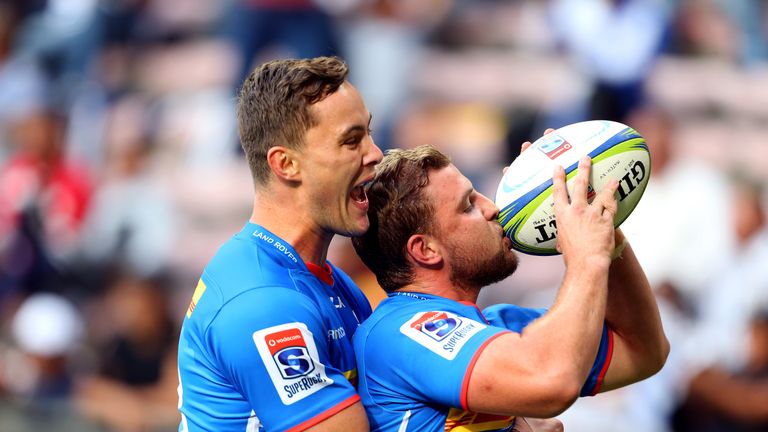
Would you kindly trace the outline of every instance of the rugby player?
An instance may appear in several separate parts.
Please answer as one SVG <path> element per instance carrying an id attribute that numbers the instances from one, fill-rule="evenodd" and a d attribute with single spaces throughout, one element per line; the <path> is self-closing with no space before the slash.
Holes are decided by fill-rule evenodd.
<path id="1" fill-rule="evenodd" d="M 221 247 L 202 273 L 183 323 L 178 350 L 180 431 L 198 431 L 369 430 L 366 416 L 354 387 L 357 373 L 350 339 L 361 321 L 371 314 L 370 303 L 345 273 L 325 260 L 333 235 L 360 235 L 368 229 L 368 204 L 363 185 L 370 181 L 382 154 L 370 135 L 371 115 L 357 90 L 347 80 L 348 66 L 337 58 L 274 61 L 261 65 L 247 77 L 240 91 L 237 118 L 241 142 L 251 171 L 256 192 L 252 215 L 243 228 Z"/>
<path id="2" fill-rule="evenodd" d="M 389 295 L 355 333 L 353 340 L 360 379 L 358 388 L 373 431 L 449 431 L 458 427 L 470 431 L 514 430 L 519 416 L 545 418 L 559 415 L 578 398 L 621 387 L 655 374 L 665 362 L 670 348 L 661 324 L 658 308 L 644 273 L 620 231 L 613 228 L 617 182 L 612 182 L 589 203 L 586 194 L 591 163 L 587 157 L 580 162 L 572 196 L 568 196 L 562 167 L 554 172 L 554 200 L 559 246 L 567 270 L 554 303 L 549 310 L 528 309 L 511 305 L 494 305 L 482 311 L 474 304 L 482 287 L 510 276 L 519 263 L 497 220 L 499 210 L 491 200 L 474 190 L 470 181 L 443 154 L 428 145 L 409 150 L 392 150 L 385 156 L 368 191 L 370 230 L 352 241 L 357 252 Z"/>

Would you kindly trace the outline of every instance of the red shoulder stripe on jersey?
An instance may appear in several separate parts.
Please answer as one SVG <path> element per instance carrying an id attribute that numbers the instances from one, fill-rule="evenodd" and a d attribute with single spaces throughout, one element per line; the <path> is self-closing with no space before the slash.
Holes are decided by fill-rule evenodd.
<path id="1" fill-rule="evenodd" d="M 299 424 L 287 430 L 287 432 L 296 432 L 303 431 L 310 428 L 331 417 L 346 408 L 361 400 L 358 394 L 354 394 L 345 400 L 318 415 Z"/>
<path id="2" fill-rule="evenodd" d="M 460 398 L 460 402 L 463 409 L 469 411 L 467 399 L 470 378 L 475 365 L 479 357 L 482 352 L 489 344 L 492 341 L 496 338 L 504 334 L 511 333 L 511 332 L 506 331 L 495 334 L 491 337 L 482 344 L 474 354 L 473 357 L 468 366 L 463 380 Z"/>
<path id="3" fill-rule="evenodd" d="M 614 332 L 609 327 L 607 331 L 608 335 L 608 345 L 605 362 L 600 372 L 598 377 L 594 388 L 592 392 L 592 396 L 596 395 L 601 389 L 603 385 L 604 379 L 611 362 L 612 358 L 613 351 L 614 345 Z"/>

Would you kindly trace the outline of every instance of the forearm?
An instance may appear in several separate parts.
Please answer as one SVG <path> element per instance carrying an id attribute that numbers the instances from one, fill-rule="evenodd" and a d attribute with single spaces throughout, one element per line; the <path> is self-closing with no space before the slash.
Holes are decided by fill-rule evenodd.
<path id="1" fill-rule="evenodd" d="M 520 334 L 511 332 L 495 339 L 484 349 L 475 366 L 469 383 L 468 400 L 469 409 L 478 412 L 518 415 L 536 417 L 550 417 L 558 415 L 576 400 L 594 362 L 601 337 L 607 292 L 607 276 L 609 261 L 606 256 L 602 263 L 587 264 L 575 266 L 566 272 L 566 277 L 553 307 L 544 315 L 530 324 Z"/>
<path id="2" fill-rule="evenodd" d="M 620 256 L 612 261 L 608 278 L 608 293 L 605 320 L 626 348 L 634 367 L 627 369 L 627 376 L 618 383 L 613 383 L 612 388 L 648 377 L 658 371 L 663 365 L 669 350 L 669 344 L 664 333 L 657 303 L 646 276 L 630 245 L 626 245 Z M 624 241 L 623 234 L 617 230 L 616 245 L 620 244 Z"/>
<path id="3" fill-rule="evenodd" d="M 566 367 L 570 368 L 570 373 L 574 374 L 579 388 L 586 378 L 594 362 L 601 338 L 607 302 L 608 269 L 609 261 L 593 259 L 573 263 L 567 268 L 564 280 L 557 297 L 549 312 L 526 328 L 523 333 L 523 339 L 541 340 L 547 342 L 542 351 L 549 361 L 567 363 Z M 542 364 L 548 364 L 545 360 Z"/>

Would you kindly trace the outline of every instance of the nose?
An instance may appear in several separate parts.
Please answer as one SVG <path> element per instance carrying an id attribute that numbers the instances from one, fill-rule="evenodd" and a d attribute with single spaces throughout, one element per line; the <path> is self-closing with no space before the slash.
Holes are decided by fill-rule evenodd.
<path id="1" fill-rule="evenodd" d="M 484 216 L 488 221 L 494 220 L 498 218 L 499 210 L 495 203 L 483 194 L 479 194 L 478 202 L 481 207 Z"/>
<path id="2" fill-rule="evenodd" d="M 369 140 L 369 145 L 363 159 L 364 165 L 375 165 L 379 163 L 383 158 L 383 153 L 379 147 L 375 143 L 372 136 L 369 135 L 368 142 Z"/>

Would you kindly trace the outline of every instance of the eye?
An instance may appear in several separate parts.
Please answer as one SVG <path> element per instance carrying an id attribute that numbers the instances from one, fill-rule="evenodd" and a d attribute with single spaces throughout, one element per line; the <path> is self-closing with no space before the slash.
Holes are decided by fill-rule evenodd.
<path id="1" fill-rule="evenodd" d="M 470 201 L 467 206 L 464 210 L 464 213 L 470 213 L 475 207 L 474 202 Z"/>
<path id="2" fill-rule="evenodd" d="M 353 146 L 357 146 L 362 140 L 362 136 L 358 135 L 355 135 L 350 137 L 343 141 L 343 144 L 346 145 Z"/>

